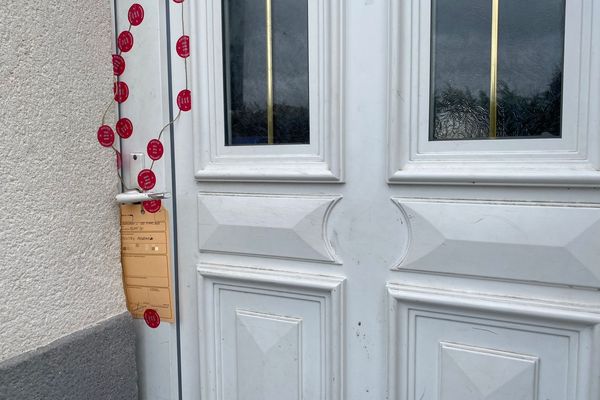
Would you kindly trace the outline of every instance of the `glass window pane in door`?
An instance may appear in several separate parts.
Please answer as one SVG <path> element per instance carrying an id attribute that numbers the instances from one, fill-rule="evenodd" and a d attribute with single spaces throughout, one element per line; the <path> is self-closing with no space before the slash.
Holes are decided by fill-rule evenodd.
<path id="1" fill-rule="evenodd" d="M 432 6 L 433 11 L 432 26 L 432 70 L 432 99 L 430 139 L 435 140 L 470 139 L 487 137 L 489 132 L 490 53 L 491 49 L 491 2 L 479 0 L 434 0 Z"/>
<path id="2" fill-rule="evenodd" d="M 542 138 L 556 138 L 561 136 L 562 89 L 564 36 L 565 0 L 434 0 L 432 23 L 432 87 L 430 140 Z"/>
<path id="3" fill-rule="evenodd" d="M 308 45 L 308 0 L 223 0 L 224 18 L 224 59 L 226 110 L 225 145 L 309 144 L 309 126 Z"/>
<path id="4" fill-rule="evenodd" d="M 272 0 L 273 14 L 273 51 L 274 87 L 274 137 L 275 143 L 286 143 L 309 144 L 309 104 L 308 25 L 308 1 L 288 0 Z"/>
<path id="5" fill-rule="evenodd" d="M 500 0 L 499 5 L 498 87 L 498 122 L 497 133 L 498 137 L 561 137 L 562 86 L 564 35 L 564 0 Z"/>

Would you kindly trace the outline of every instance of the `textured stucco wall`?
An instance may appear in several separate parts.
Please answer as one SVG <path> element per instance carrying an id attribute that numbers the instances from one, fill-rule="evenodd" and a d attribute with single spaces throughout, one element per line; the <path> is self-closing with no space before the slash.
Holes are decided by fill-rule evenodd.
<path id="1" fill-rule="evenodd" d="M 113 199 L 118 188 L 113 154 L 96 143 L 95 135 L 100 116 L 111 94 L 111 17 L 109 0 L 74 1 L 5 0 L 0 3 L 0 361 L 47 344 L 59 338 L 125 311 L 119 256 L 118 211 Z"/>

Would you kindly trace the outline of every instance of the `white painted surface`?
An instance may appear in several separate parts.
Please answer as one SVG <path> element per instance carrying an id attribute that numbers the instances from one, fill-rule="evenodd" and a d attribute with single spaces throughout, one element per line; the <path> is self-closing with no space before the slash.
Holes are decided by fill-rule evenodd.
<path id="1" fill-rule="evenodd" d="M 199 248 L 204 252 L 234 253 L 266 257 L 273 257 L 313 261 L 338 262 L 326 234 L 328 217 L 335 204 L 340 200 L 340 196 L 266 196 L 266 195 L 202 193 L 198 198 L 198 223 L 201 229 Z"/>
<path id="2" fill-rule="evenodd" d="M 198 309 L 200 313 L 199 337 L 202 350 L 204 391 L 201 397 L 210 400 L 261 399 L 303 399 L 342 400 L 342 373 L 343 279 L 313 275 L 259 270 L 211 264 L 203 264 L 198 267 Z"/>
<path id="3" fill-rule="evenodd" d="M 114 202 L 118 180 L 112 151 L 101 148 L 96 139 L 96 130 L 112 89 L 111 43 L 112 33 L 110 2 L 97 0 L 83 4 L 72 1 L 26 1 L 0 1 L 0 190 L 2 197 L 0 205 L 0 360 L 31 350 L 90 325 L 125 311 L 119 256 L 118 210 Z"/>
<path id="4" fill-rule="evenodd" d="M 190 54 L 192 63 L 197 66 L 193 71 L 193 93 L 206 93 L 203 97 L 198 98 L 192 111 L 196 122 L 196 129 L 202 133 L 194 136 L 196 178 L 200 180 L 213 181 L 337 181 L 343 180 L 343 121 L 341 117 L 343 106 L 343 34 L 344 0 L 315 0 L 308 2 L 309 81 L 310 145 L 251 146 L 224 146 L 225 138 L 223 134 L 226 119 L 223 113 L 223 65 L 221 1 L 202 1 L 192 7 L 194 14 L 190 21 L 194 37 L 204 39 L 195 42 L 196 50 Z"/>
<path id="5" fill-rule="evenodd" d="M 594 51 L 598 46 L 600 29 L 595 22 L 600 18 L 600 7 L 594 1 L 578 0 L 566 0 L 565 23 L 564 76 L 561 138 L 549 140 L 528 139 L 491 141 L 487 140 L 429 141 L 430 108 L 431 48 L 431 1 L 391 1 L 386 2 L 388 7 L 389 39 L 387 74 L 389 85 L 387 92 L 388 122 L 388 178 L 391 183 L 464 184 L 502 184 L 536 186 L 598 186 L 600 182 L 600 139 L 594 133 L 600 129 L 600 122 L 597 111 L 600 98 L 594 94 L 600 91 L 600 55 Z"/>
<path id="6" fill-rule="evenodd" d="M 410 243 L 405 257 L 396 268 L 403 269 L 498 278 L 592 287 L 600 287 L 600 247 L 596 245 L 600 232 L 600 208 L 590 205 L 515 202 L 465 201 L 458 200 L 444 201 L 421 199 L 394 199 L 403 212 Z"/>
<path id="7" fill-rule="evenodd" d="M 584 307 L 580 305 L 504 296 L 494 296 L 397 284 L 389 284 L 389 381 L 390 399 L 400 400 L 491 399 L 554 399 L 593 400 L 600 395 L 596 374 L 600 366 L 598 343 L 600 336 L 600 313 L 597 307 Z"/>
<path id="8" fill-rule="evenodd" d="M 122 143 L 124 179 L 136 182 L 135 172 L 140 166 L 130 164 L 133 160 L 132 154 L 146 154 L 147 141 L 157 138 L 159 132 L 169 121 L 168 96 L 167 46 L 166 39 L 167 32 L 166 3 L 172 3 L 174 13 L 180 8 L 177 3 L 151 0 L 118 0 L 116 14 L 118 32 L 128 29 L 129 25 L 127 18 L 129 7 L 134 3 L 140 3 L 145 9 L 144 21 L 138 26 L 131 28 L 135 41 L 133 49 L 124 54 L 127 66 L 122 78 L 130 87 L 130 97 L 121 107 L 121 115 L 130 119 L 134 126 L 134 134 Z M 156 329 L 151 329 L 141 320 L 136 321 L 138 380 L 140 399 L 147 400 L 169 400 L 178 398 L 176 330 L 175 324 L 163 323 Z M 153 169 L 157 177 L 157 182 L 153 192 L 173 192 L 170 177 L 170 171 L 166 170 L 165 163 L 169 165 L 171 148 L 169 139 L 170 131 L 166 129 L 162 137 L 164 156 L 154 164 Z M 183 71 L 183 61 L 174 53 L 173 70 Z M 172 32 L 173 46 L 181 34 L 181 26 L 175 25 Z M 172 199 L 166 199 L 161 203 L 173 217 Z M 145 156 L 145 164 L 148 168 L 150 160 Z M 174 18 L 181 22 L 181 18 L 178 13 Z M 173 240 L 173 229 L 169 230 Z M 170 266 L 174 266 L 173 259 Z"/>
<path id="9" fill-rule="evenodd" d="M 546 170 L 527 159 L 529 169 L 512 168 L 517 164 L 499 156 L 484 169 L 480 163 L 454 162 L 441 156 L 432 167 L 416 162 L 411 165 L 418 176 L 406 176 L 398 163 L 413 131 L 404 125 L 392 125 L 403 115 L 388 106 L 389 98 L 398 94 L 388 79 L 389 66 L 394 64 L 389 47 L 403 22 L 390 6 L 422 1 L 342 1 L 339 18 L 342 22 L 343 108 L 340 118 L 344 183 L 311 180 L 311 169 L 289 156 L 284 168 L 297 174 L 274 176 L 260 165 L 233 179 L 227 164 L 208 179 L 198 173 L 198 161 L 209 148 L 196 146 L 224 133 L 210 123 L 205 110 L 222 108 L 220 89 L 211 73 L 206 53 L 221 45 L 203 33 L 219 21 L 208 20 L 219 1 L 184 2 L 194 22 L 191 75 L 194 85 L 194 116 L 184 115 L 176 125 L 177 202 L 179 210 L 183 398 L 234 400 L 241 385 L 250 397 L 284 387 L 297 394 L 296 364 L 290 362 L 297 350 L 293 320 L 312 321 L 311 314 L 302 312 L 302 302 L 293 303 L 300 293 L 308 293 L 316 286 L 327 289 L 321 281 L 344 280 L 344 293 L 337 306 L 322 316 L 323 324 L 342 327 L 340 336 L 332 338 L 342 344 L 340 353 L 331 355 L 334 380 L 325 380 L 343 400 L 429 400 L 461 398 L 465 385 L 481 391 L 479 398 L 506 399 L 590 400 L 599 397 L 598 364 L 600 299 L 594 274 L 600 260 L 593 238 L 599 216 L 597 178 L 591 147 L 588 161 L 550 164 Z M 287 224 L 297 209 L 309 210 L 306 199 L 316 195 L 341 197 L 329 215 L 319 214 L 324 233 L 306 229 L 314 242 L 329 242 L 340 264 L 298 258 L 307 251 L 301 240 L 273 232 Z M 249 347 L 252 340 L 280 344 L 290 351 L 243 353 L 220 342 L 232 343 L 239 315 L 253 315 L 253 333 L 240 336 Z M 259 377 L 260 368 L 239 368 L 240 365 L 257 365 L 269 369 L 281 364 L 290 374 L 273 382 Z M 585 119 L 589 147 L 598 141 L 597 118 L 590 113 Z M 270 253 L 258 248 L 243 248 L 261 237 L 274 246 Z M 322 371 L 322 363 L 302 359 L 309 371 Z M 477 159 L 477 151 L 459 143 L 454 145 Z M 206 208 L 205 196 L 237 200 L 214 202 Z M 185 76 L 174 69 L 175 87 L 180 87 Z M 218 229 L 226 231 L 217 242 L 207 245 Z M 484 222 L 481 228 L 471 229 L 469 220 Z M 524 248 L 519 257 L 510 252 L 519 245 Z M 410 62 L 410 51 L 397 55 Z M 589 61 L 598 62 L 598 54 L 591 52 Z M 595 32 L 596 27 L 586 26 L 582 32 Z M 588 104 L 597 104 L 598 96 L 591 96 Z M 410 102 L 409 96 L 398 96 L 398 101 Z M 280 204 L 286 204 L 291 211 L 287 215 Z M 234 218 L 245 230 L 235 228 Z M 308 177 L 298 184 L 297 175 Z M 506 254 L 505 264 L 496 259 Z M 406 185 L 406 181 L 425 185 Z M 414 44 L 426 46 L 426 40 Z"/>

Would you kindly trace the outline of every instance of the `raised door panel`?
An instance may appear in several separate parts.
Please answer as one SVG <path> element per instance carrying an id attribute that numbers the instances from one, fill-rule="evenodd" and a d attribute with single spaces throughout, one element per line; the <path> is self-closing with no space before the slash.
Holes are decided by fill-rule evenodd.
<path id="1" fill-rule="evenodd" d="M 201 193 L 198 197 L 199 239 L 199 250 L 204 252 L 238 254 L 260 257 L 271 257 L 333 263 L 339 262 L 326 235 L 329 213 L 342 196 L 327 196 L 240 194 L 210 193 Z"/>
<path id="2" fill-rule="evenodd" d="M 595 245 L 600 232 L 600 208 L 591 205 L 535 203 L 413 199 L 398 199 L 393 199 L 403 212 L 410 236 L 410 243 L 403 259 L 395 269 L 463 275 L 592 287 L 600 287 L 600 247 Z"/>
<path id="3" fill-rule="evenodd" d="M 339 278 L 216 265 L 201 265 L 198 269 L 200 324 L 200 348 L 205 356 L 202 363 L 205 394 L 204 398 L 212 400 L 260 400 L 269 399 L 298 400 L 304 399 L 341 400 L 342 320 L 342 299 L 343 279 Z"/>
<path id="4" fill-rule="evenodd" d="M 593 373 L 599 366 L 598 341 L 600 317 L 596 310 L 571 304 L 552 303 L 539 300 L 484 295 L 395 284 L 389 284 L 390 306 L 389 376 L 391 400 L 501 400 L 508 399 L 531 400 L 589 400 L 600 395 Z"/>

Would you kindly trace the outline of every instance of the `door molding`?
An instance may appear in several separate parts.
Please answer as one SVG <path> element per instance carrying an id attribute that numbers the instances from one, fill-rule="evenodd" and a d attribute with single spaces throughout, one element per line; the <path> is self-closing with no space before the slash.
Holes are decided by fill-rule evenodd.
<path id="1" fill-rule="evenodd" d="M 422 390 L 417 390 L 419 374 L 414 360 L 419 357 L 422 366 L 426 357 L 416 346 L 416 338 L 420 331 L 418 325 L 423 320 L 435 321 L 440 327 L 433 335 L 450 337 L 454 323 L 462 332 L 477 329 L 481 334 L 460 335 L 462 343 L 457 343 L 452 347 L 461 347 L 465 350 L 485 354 L 479 358 L 485 363 L 493 363 L 498 353 L 511 353 L 513 358 L 530 359 L 538 358 L 544 363 L 544 354 L 535 354 L 547 351 L 542 344 L 536 351 L 530 344 L 552 336 L 561 342 L 566 359 L 546 364 L 546 368 L 567 367 L 568 371 L 562 371 L 568 381 L 564 389 L 567 395 L 564 400 L 586 400 L 600 397 L 600 386 L 594 374 L 600 369 L 600 315 L 597 308 L 563 302 L 551 302 L 546 300 L 481 294 L 429 287 L 420 287 L 388 282 L 389 320 L 388 343 L 388 388 L 390 400 L 405 400 L 418 398 Z M 428 375 L 429 388 L 440 384 L 441 366 L 433 369 L 438 378 Z M 430 353 L 433 363 L 441 363 L 441 353 Z M 441 352 L 448 340 L 441 339 L 437 341 Z M 529 336 L 527 343 L 520 343 L 518 338 Z M 538 391 L 539 385 L 534 381 L 532 390 Z M 506 341 L 511 335 L 515 334 L 512 341 Z M 426 341 L 424 337 L 419 336 L 419 340 Z"/>
<path id="2" fill-rule="evenodd" d="M 243 303 L 234 305 L 237 314 L 243 318 L 250 316 L 276 321 L 292 322 L 299 325 L 298 335 L 307 339 L 318 337 L 317 352 L 312 352 L 309 357 L 297 356 L 299 365 L 300 375 L 294 378 L 300 387 L 308 374 L 318 372 L 318 380 L 321 384 L 318 393 L 312 393 L 320 400 L 343 400 L 344 304 L 344 286 L 345 278 L 296 272 L 288 272 L 204 263 L 197 266 L 199 333 L 199 346 L 202 365 L 207 366 L 201 372 L 202 399 L 221 400 L 223 396 L 223 377 L 236 376 L 231 372 L 223 373 L 223 353 L 231 349 L 231 344 L 226 348 L 219 328 L 224 323 L 220 316 L 221 309 L 227 302 L 226 295 L 245 296 Z M 319 321 L 317 330 L 309 328 L 309 324 L 302 320 L 302 313 L 315 321 Z M 267 308 L 277 309 L 279 303 L 288 302 L 283 315 Z M 230 354 L 229 357 L 234 359 L 239 366 L 239 354 Z M 262 300 L 254 303 L 249 299 L 253 296 Z M 298 345 L 298 350 L 307 347 L 305 342 Z M 296 312 L 288 306 L 292 303 L 297 305 Z M 251 364 L 257 360 L 245 359 Z M 316 311 L 305 311 L 309 308 Z M 308 388 L 305 392 L 315 389 Z"/>
<path id="3" fill-rule="evenodd" d="M 344 34 L 345 0 L 318 0 L 309 2 L 309 17 L 310 131 L 310 145 L 236 146 L 224 146 L 225 126 L 221 1 L 215 0 L 191 3 L 192 15 L 191 37 L 199 38 L 192 53 L 192 85 L 195 96 L 193 111 L 193 122 L 195 178 L 200 181 L 242 181 L 247 182 L 280 181 L 303 182 L 343 182 L 343 149 L 342 136 L 343 128 Z"/>
<path id="4" fill-rule="evenodd" d="M 389 1 L 388 87 L 387 125 L 388 135 L 388 183 L 394 183 L 535 186 L 600 186 L 600 122 L 597 111 L 600 107 L 600 57 L 596 49 L 600 38 L 600 27 L 594 21 L 600 20 L 600 3 L 586 0 L 568 0 L 566 8 L 564 93 L 563 104 L 563 137 L 559 139 L 472 140 L 429 142 L 431 0 Z"/>

